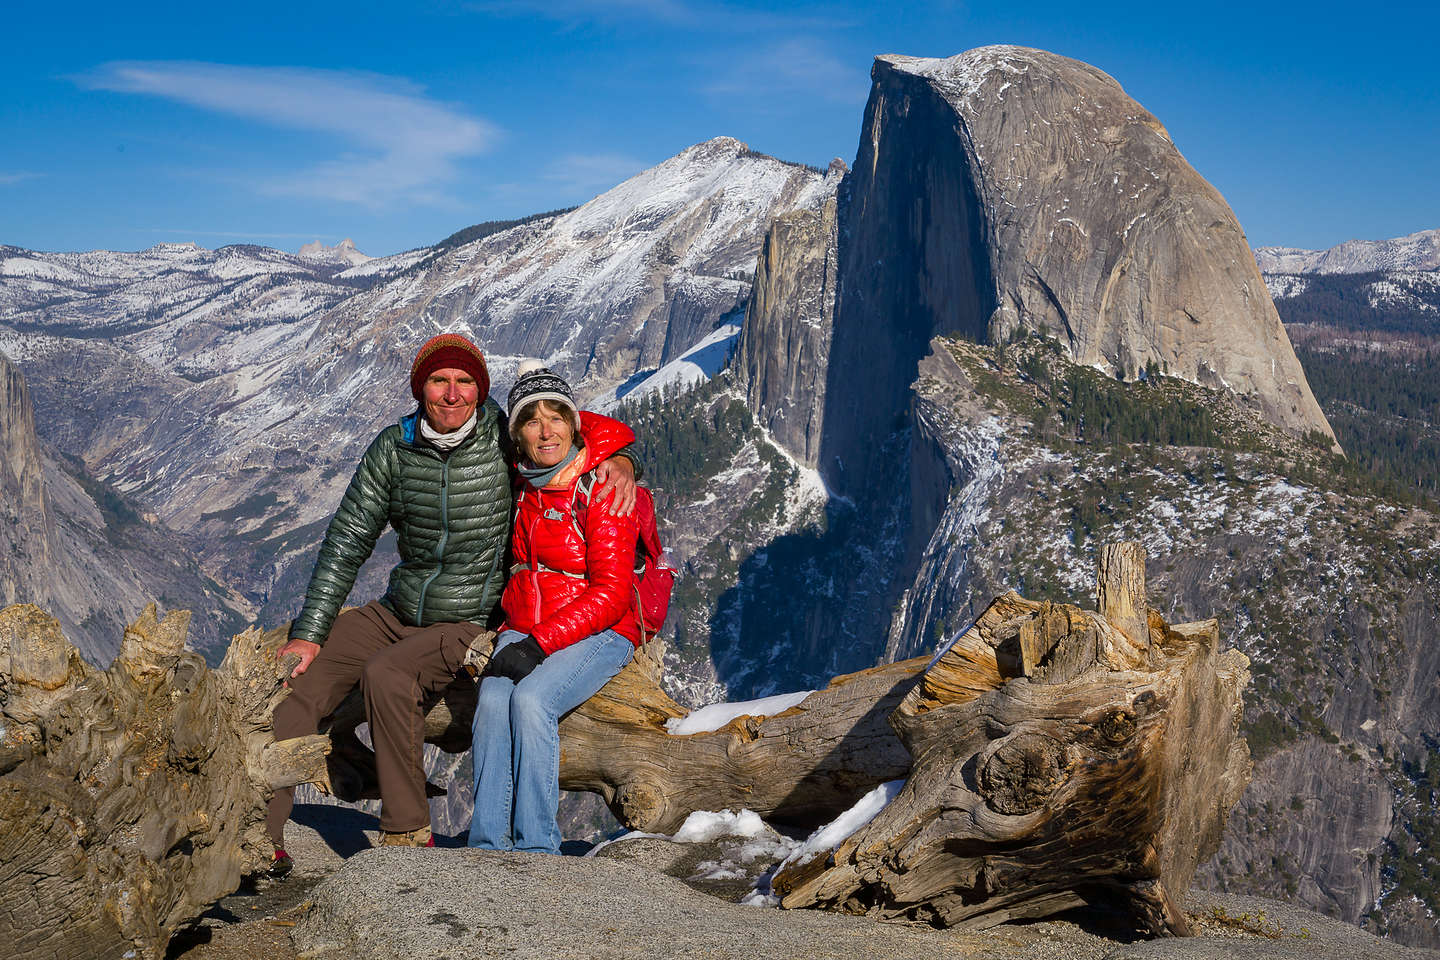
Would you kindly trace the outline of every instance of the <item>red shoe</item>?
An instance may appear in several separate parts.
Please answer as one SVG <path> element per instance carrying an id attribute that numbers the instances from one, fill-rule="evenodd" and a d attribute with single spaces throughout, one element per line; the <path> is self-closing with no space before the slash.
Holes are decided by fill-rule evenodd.
<path id="1" fill-rule="evenodd" d="M 276 879 L 281 879 L 289 875 L 293 869 L 293 860 L 285 850 L 277 847 L 274 851 L 272 862 L 268 870 L 269 876 Z"/>

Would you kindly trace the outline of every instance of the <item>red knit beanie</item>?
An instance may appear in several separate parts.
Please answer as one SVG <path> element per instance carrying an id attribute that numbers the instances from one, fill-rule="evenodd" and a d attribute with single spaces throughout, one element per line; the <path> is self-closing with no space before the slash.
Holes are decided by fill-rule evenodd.
<path id="1" fill-rule="evenodd" d="M 489 394 L 490 381 L 486 364 L 482 353 L 476 345 L 460 334 L 446 333 L 431 338 L 419 349 L 412 365 L 410 378 L 412 393 L 417 401 L 423 401 L 423 387 L 430 374 L 439 369 L 454 368 L 468 372 L 475 380 L 479 389 L 479 398 L 482 403 Z"/>

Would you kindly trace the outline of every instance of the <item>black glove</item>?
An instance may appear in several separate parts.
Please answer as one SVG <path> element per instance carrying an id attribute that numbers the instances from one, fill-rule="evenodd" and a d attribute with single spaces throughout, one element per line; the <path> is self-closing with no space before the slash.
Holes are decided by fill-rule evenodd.
<path id="1" fill-rule="evenodd" d="M 527 635 L 522 640 L 506 645 L 491 659 L 484 672 L 483 676 L 492 676 L 505 677 L 517 684 L 527 676 L 544 660 L 546 655 L 534 637 Z"/>

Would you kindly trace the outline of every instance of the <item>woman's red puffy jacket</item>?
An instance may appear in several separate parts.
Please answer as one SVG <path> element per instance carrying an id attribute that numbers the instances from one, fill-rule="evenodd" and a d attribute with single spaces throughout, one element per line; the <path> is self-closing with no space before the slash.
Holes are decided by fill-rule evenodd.
<path id="1" fill-rule="evenodd" d="M 521 479 L 511 540 L 512 556 L 511 576 L 501 598 L 506 620 L 504 628 L 530 633 L 547 655 L 606 629 L 613 629 L 639 645 L 640 627 L 634 588 L 634 567 L 638 528 L 635 516 L 612 516 L 604 504 L 573 504 L 581 477 L 634 439 L 633 431 L 617 420 L 581 411 L 581 430 L 585 445 L 574 462 L 561 471 L 552 485 L 538 491 Z M 577 516 L 583 523 L 583 535 L 576 525 Z"/>

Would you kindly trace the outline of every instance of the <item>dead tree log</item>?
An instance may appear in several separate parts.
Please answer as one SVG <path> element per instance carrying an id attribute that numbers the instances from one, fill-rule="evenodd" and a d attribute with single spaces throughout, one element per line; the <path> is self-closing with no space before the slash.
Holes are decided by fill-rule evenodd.
<path id="1" fill-rule="evenodd" d="M 0 943 L 8 943 L 7 956 L 19 958 L 162 958 L 172 932 L 237 887 L 242 875 L 268 860 L 271 850 L 262 827 L 265 800 L 274 787 L 324 779 L 328 738 L 312 737 L 274 743 L 269 715 L 281 692 L 275 654 L 284 632 L 250 630 L 234 638 L 224 664 L 214 672 L 184 645 L 190 614 L 176 611 L 159 620 L 151 605 L 126 632 L 119 655 L 107 671 L 84 663 L 53 618 L 33 606 L 19 605 L 0 610 Z"/>
<path id="2" fill-rule="evenodd" d="M 773 716 L 740 716 L 714 730 L 679 736 L 666 732 L 665 721 L 688 714 L 660 686 L 662 647 L 652 641 L 601 691 L 562 720 L 560 783 L 565 790 L 598 792 L 625 826 L 645 832 L 671 833 L 695 810 L 748 808 L 777 823 L 814 826 L 835 817 L 877 784 L 905 776 L 911 758 L 889 724 L 889 716 L 918 679 L 927 660 L 919 658 L 838 677 L 798 705 Z M 364 719 L 362 702 L 354 695 L 338 710 L 329 731 L 336 744 L 330 759 L 330 777 L 337 796 L 347 800 L 377 797 L 373 755 L 352 733 Z M 453 684 L 427 708 L 426 740 L 454 754 L 469 749 L 477 688 L 467 678 Z"/>
<path id="3" fill-rule="evenodd" d="M 1084 904 L 1118 909 L 1148 935 L 1187 934 L 1187 924 L 1173 897 L 1187 890 L 1197 864 L 1217 849 L 1227 815 L 1249 780 L 1249 751 L 1237 728 L 1249 661 L 1237 651 L 1221 652 L 1216 621 L 1171 627 L 1145 606 L 1138 544 L 1103 554 L 1101 603 L 1120 613 L 1121 625 L 1078 607 L 1028 601 L 1012 593 L 1000 598 L 935 662 L 890 719 L 915 761 L 904 788 L 875 818 L 826 855 L 785 867 L 772 881 L 785 907 L 823 907 L 929 920 L 942 925 L 981 928 L 1013 919 L 1045 916 Z"/>
<path id="4" fill-rule="evenodd" d="M 1216 846 L 1227 814 L 1245 783 L 1249 753 L 1235 733 L 1247 661 L 1237 653 L 1220 653 L 1215 622 L 1170 627 L 1145 607 L 1143 585 L 1120 557 L 1104 607 L 1126 621 L 1124 630 L 1097 613 L 1005 595 L 932 664 L 921 658 L 842 676 L 779 714 L 736 717 L 717 729 L 677 736 L 664 723 L 687 713 L 660 689 L 658 651 L 650 646 L 600 692 L 561 722 L 561 785 L 600 793 L 627 826 L 670 833 L 694 810 L 746 807 L 771 820 L 809 826 L 828 821 L 881 782 L 910 777 L 904 790 L 884 811 L 825 858 L 787 868 L 774 882 L 788 906 L 828 906 L 974 926 L 1055 912 L 1080 903 L 1113 903 L 1132 913 L 1142 930 L 1184 932 L 1170 893 L 1186 888 L 1197 862 Z M 126 633 L 119 658 L 104 672 L 85 665 L 52 618 L 31 606 L 0 611 L 0 936 L 18 958 L 162 956 L 170 934 L 269 861 L 262 813 L 273 788 L 309 781 L 347 800 L 374 795 L 373 757 L 353 734 L 364 716 L 357 698 L 342 705 L 321 735 L 274 743 L 270 717 L 291 664 L 275 662 L 285 629 L 244 632 L 215 672 L 183 646 L 189 614 L 147 611 Z M 468 748 L 476 685 L 462 678 L 428 706 L 426 739 L 454 753 Z"/>

